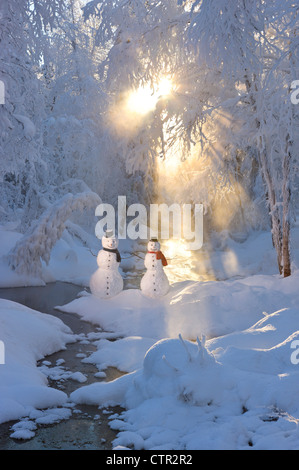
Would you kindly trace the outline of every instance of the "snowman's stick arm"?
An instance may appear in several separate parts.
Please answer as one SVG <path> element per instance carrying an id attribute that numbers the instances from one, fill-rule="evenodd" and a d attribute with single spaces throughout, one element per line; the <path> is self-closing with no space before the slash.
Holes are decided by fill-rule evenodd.
<path id="1" fill-rule="evenodd" d="M 135 256 L 143 260 L 144 260 L 144 257 L 140 256 L 135 252 L 134 251 L 130 257 L 129 255 L 129 258 L 133 256 Z M 173 260 L 177 258 L 175 257 L 173 258 L 167 257 L 167 260 Z"/>
<path id="2" fill-rule="evenodd" d="M 88 251 L 93 255 L 91 256 L 97 257 L 97 254 L 95 254 L 90 250 L 92 249 L 88 249 Z"/>

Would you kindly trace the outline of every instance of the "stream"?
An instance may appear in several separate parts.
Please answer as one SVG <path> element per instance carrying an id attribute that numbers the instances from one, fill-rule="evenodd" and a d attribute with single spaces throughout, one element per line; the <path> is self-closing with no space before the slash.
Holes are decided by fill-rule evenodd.
<path id="1" fill-rule="evenodd" d="M 110 381 L 123 374 L 114 368 L 110 368 L 105 371 L 106 375 L 105 379 L 95 377 L 94 374 L 99 370 L 92 364 L 81 363 L 82 357 L 90 355 L 96 348 L 91 341 L 83 341 L 87 334 L 99 331 L 95 326 L 87 322 L 82 321 L 78 315 L 65 313 L 55 310 L 55 306 L 65 304 L 75 299 L 78 293 L 82 291 L 84 287 L 62 282 L 56 282 L 40 287 L 25 287 L 0 289 L 0 298 L 11 300 L 27 306 L 35 310 L 58 317 L 71 329 L 74 334 L 80 335 L 83 340 L 67 344 L 65 349 L 48 356 L 39 362 L 38 366 L 46 364 L 49 368 L 61 363 L 65 371 L 80 372 L 86 376 L 87 380 L 82 384 L 72 380 L 49 380 L 49 386 L 62 390 L 69 395 L 74 390 L 80 386 L 103 380 Z M 123 410 L 117 407 L 101 410 L 96 406 L 84 405 L 73 406 L 71 416 L 55 424 L 39 425 L 35 432 L 35 436 L 29 440 L 14 439 L 9 436 L 13 433 L 11 428 L 17 421 L 0 424 L 0 450 L 74 450 L 78 449 L 89 450 L 112 450 L 112 442 L 117 435 L 109 426 L 109 416 L 118 414 Z"/>

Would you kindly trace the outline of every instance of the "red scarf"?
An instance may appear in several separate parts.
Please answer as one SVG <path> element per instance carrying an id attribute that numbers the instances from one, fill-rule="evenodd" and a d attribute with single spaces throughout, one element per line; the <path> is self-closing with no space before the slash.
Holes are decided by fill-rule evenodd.
<path id="1" fill-rule="evenodd" d="M 168 265 L 167 261 L 165 257 L 161 251 L 157 251 L 153 252 L 152 251 L 148 251 L 148 253 L 152 254 L 156 254 L 156 259 L 159 260 L 161 259 L 162 263 L 163 266 L 167 266 Z"/>

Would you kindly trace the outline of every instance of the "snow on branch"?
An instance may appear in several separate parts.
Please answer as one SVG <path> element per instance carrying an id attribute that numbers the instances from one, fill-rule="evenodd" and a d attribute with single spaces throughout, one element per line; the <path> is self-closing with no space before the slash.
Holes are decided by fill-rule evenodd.
<path id="1" fill-rule="evenodd" d="M 48 264 L 52 248 L 61 236 L 65 228 L 65 224 L 72 212 L 78 210 L 82 211 L 86 208 L 96 207 L 101 201 L 100 197 L 96 194 L 90 191 L 86 191 L 75 195 L 69 193 L 65 195 L 49 208 L 45 212 L 33 227 L 20 239 L 12 250 L 8 253 L 7 258 L 10 267 L 19 274 L 28 275 L 40 278 L 42 273 L 42 265 L 41 260 L 43 260 Z"/>

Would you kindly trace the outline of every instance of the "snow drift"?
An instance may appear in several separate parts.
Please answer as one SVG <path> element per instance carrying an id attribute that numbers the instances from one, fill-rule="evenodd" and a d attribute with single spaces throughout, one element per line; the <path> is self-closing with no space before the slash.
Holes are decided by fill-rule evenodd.
<path id="1" fill-rule="evenodd" d="M 112 419 L 110 425 L 120 432 L 113 445 L 138 449 L 172 449 L 176 450 L 195 449 L 298 449 L 298 437 L 299 407 L 297 397 L 297 388 L 299 381 L 299 368 L 291 359 L 293 342 L 299 339 L 298 276 L 297 272 L 290 278 L 282 279 L 277 276 L 256 276 L 236 281 L 198 283 L 188 282 L 173 286 L 170 294 L 162 301 L 147 305 L 148 300 L 135 290 L 125 291 L 111 301 L 95 302 L 93 296 L 86 295 L 59 309 L 79 313 L 83 319 L 109 329 L 115 338 L 117 332 L 125 337 L 109 342 L 104 336 L 96 341 L 98 350 L 84 360 L 95 363 L 101 371 L 112 364 L 129 373 L 111 382 L 104 382 L 80 387 L 69 397 L 76 403 L 87 403 L 102 407 L 120 405 L 127 410 Z M 131 304 L 134 296 L 136 303 L 134 311 Z"/>

